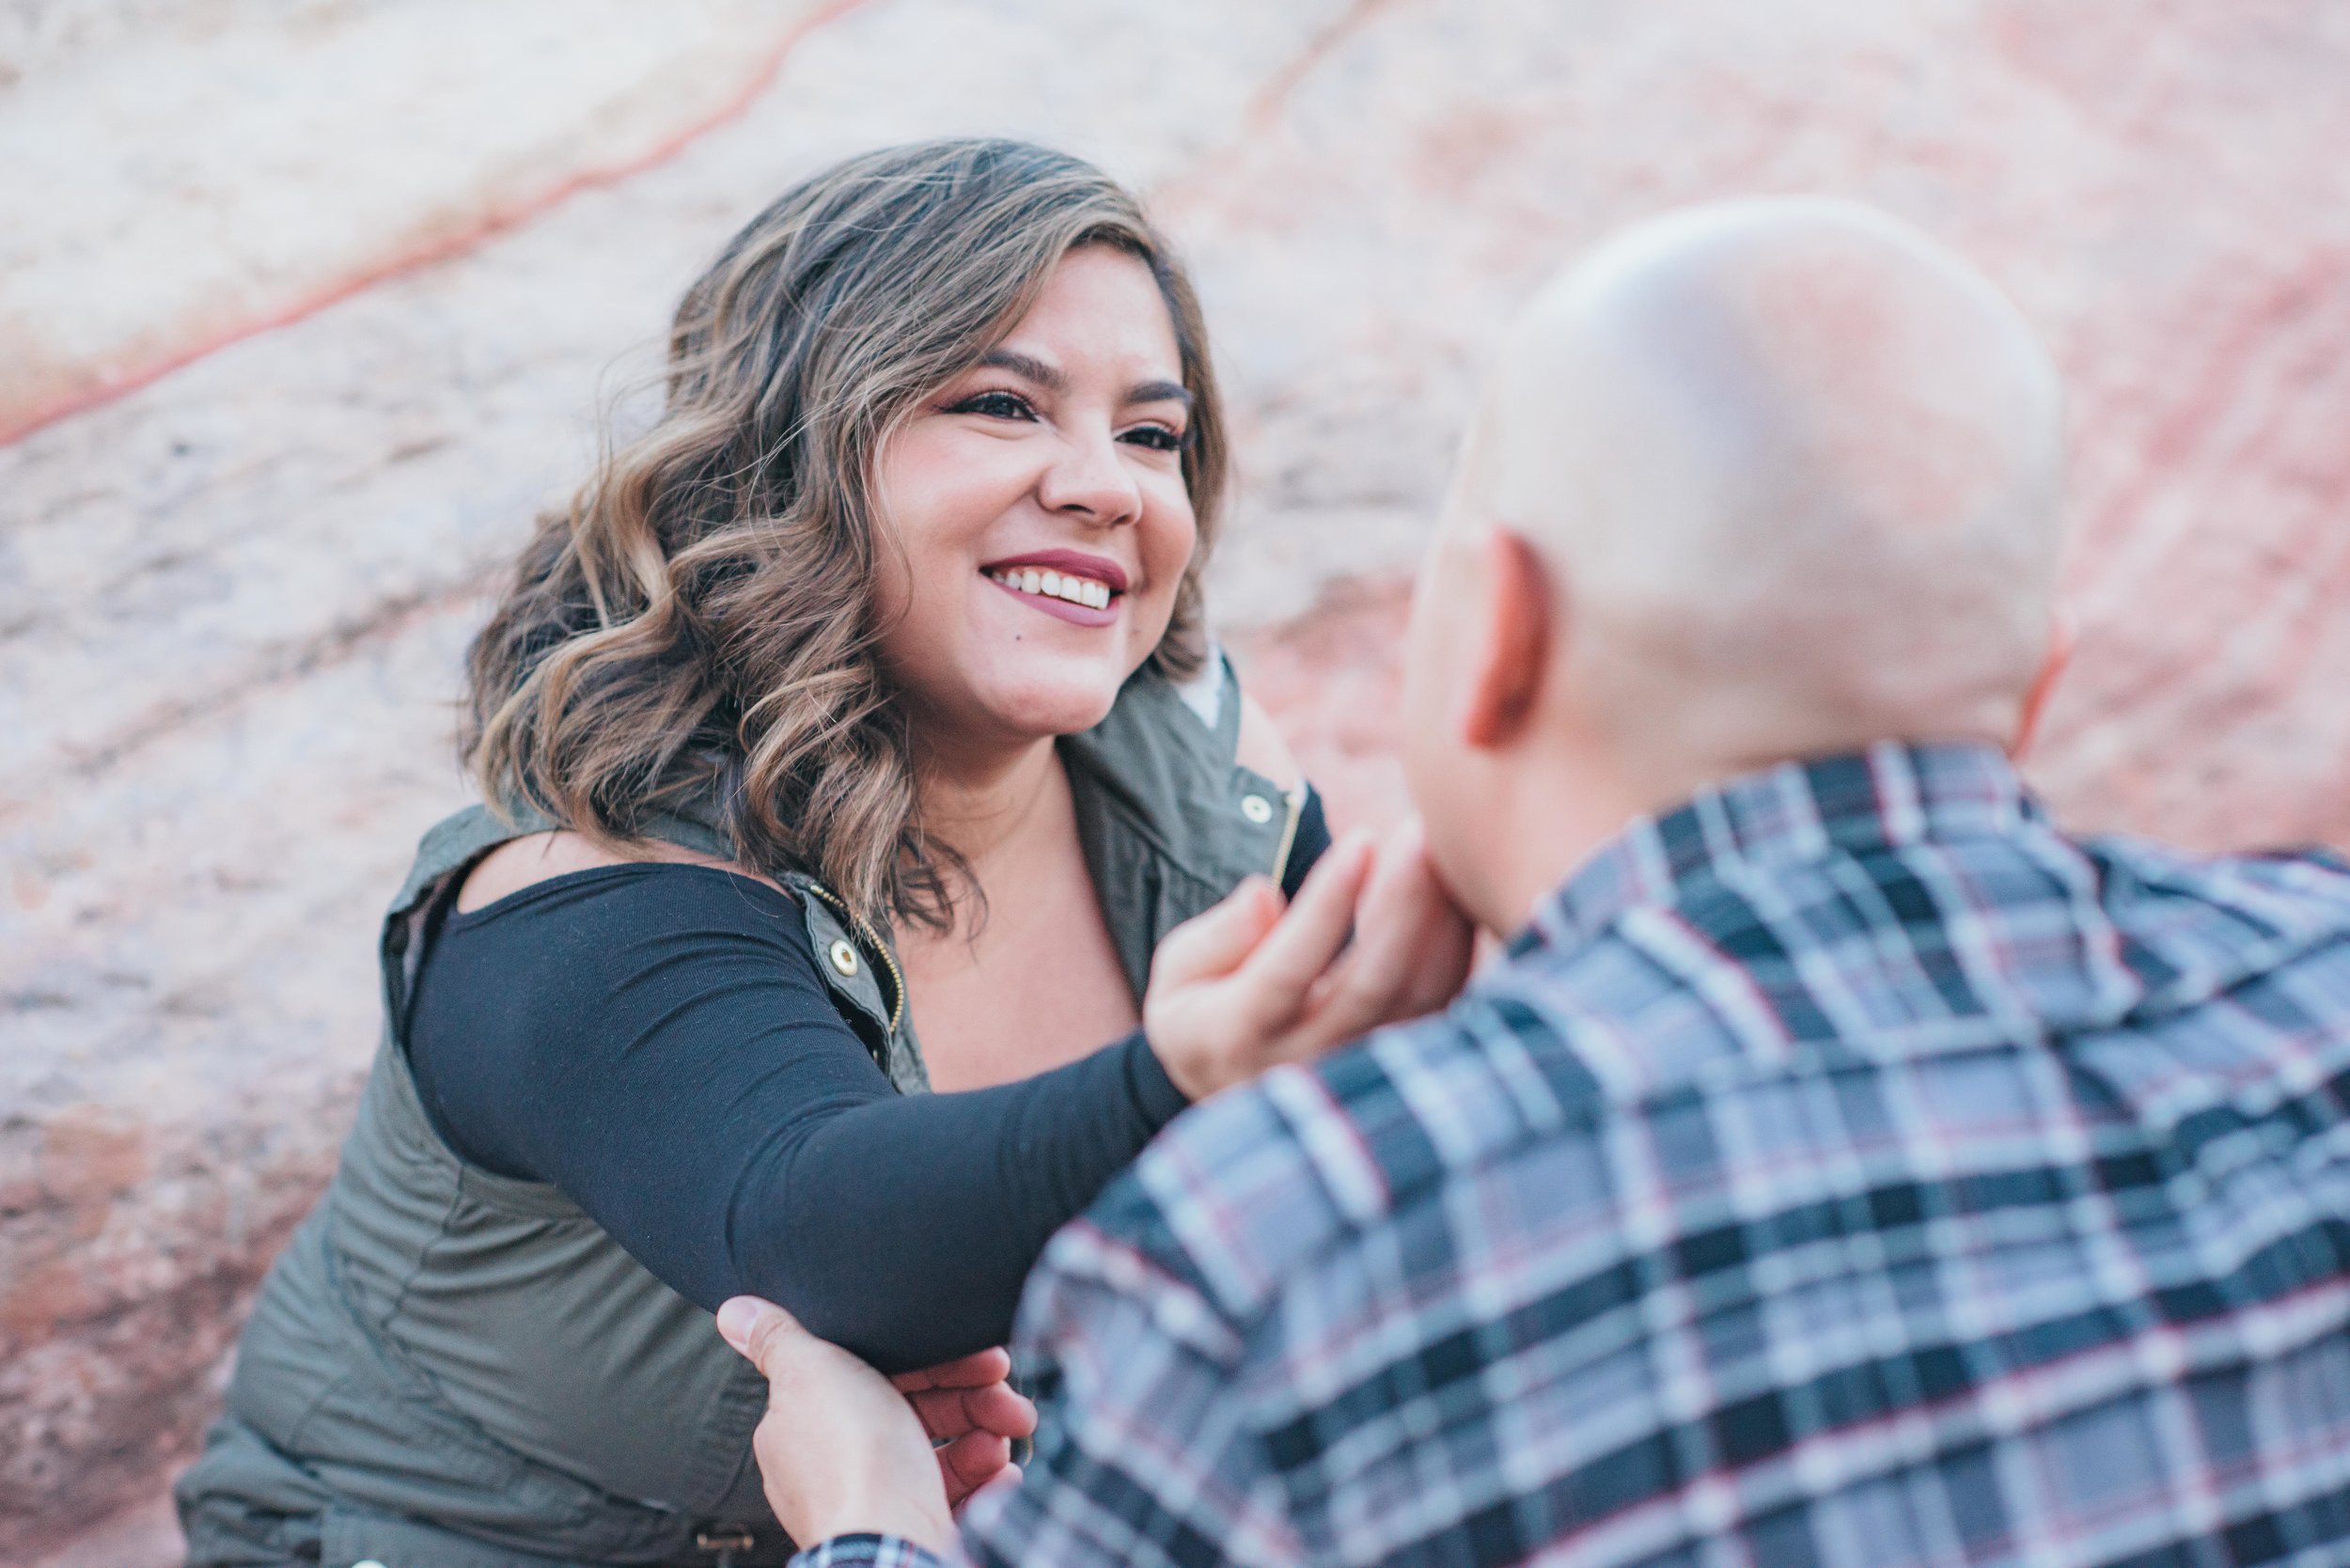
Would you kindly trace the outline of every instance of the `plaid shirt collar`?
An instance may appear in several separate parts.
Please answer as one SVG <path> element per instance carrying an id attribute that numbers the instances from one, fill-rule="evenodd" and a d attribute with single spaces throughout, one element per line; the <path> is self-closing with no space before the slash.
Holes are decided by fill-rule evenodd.
<path id="1" fill-rule="evenodd" d="M 1585 943 L 1633 907 L 1671 905 L 1700 883 L 1743 881 L 1750 875 L 1817 860 L 1829 854 L 1864 855 L 1933 839 L 2009 834 L 2047 819 L 2001 750 L 1984 744 L 1884 742 L 1862 752 L 1778 765 L 1710 787 L 1666 816 L 1638 818 L 1599 849 L 1559 889 L 1541 903 L 1507 949 L 1513 958 Z"/>

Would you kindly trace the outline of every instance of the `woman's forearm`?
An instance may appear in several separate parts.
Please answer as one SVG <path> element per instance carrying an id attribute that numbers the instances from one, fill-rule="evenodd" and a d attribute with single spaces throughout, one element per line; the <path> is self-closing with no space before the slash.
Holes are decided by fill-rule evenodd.
<path id="1" fill-rule="evenodd" d="M 632 865 L 554 879 L 473 916 L 454 917 L 426 964 L 409 1041 L 412 1066 L 435 1125 L 462 1156 L 494 1172 L 554 1184 L 666 1285 L 708 1309 L 742 1292 L 773 1297 L 818 1331 L 892 1369 L 920 1367 L 1002 1341 L 1026 1274 L 1052 1231 L 1076 1214 L 1185 1103 L 1137 1035 L 1038 1077 L 970 1093 L 902 1096 L 894 1091 L 827 992 L 797 906 L 776 889 L 703 867 Z"/>
<path id="2" fill-rule="evenodd" d="M 778 1300 L 813 1331 L 891 1372 L 929 1365 L 1005 1341 L 1025 1278 L 1052 1232 L 1082 1211 L 1184 1103 L 1137 1034 L 1050 1074 L 983 1090 L 870 1102 L 814 1116 L 769 1158 L 746 1168 L 728 1218 L 736 1290 Z"/>

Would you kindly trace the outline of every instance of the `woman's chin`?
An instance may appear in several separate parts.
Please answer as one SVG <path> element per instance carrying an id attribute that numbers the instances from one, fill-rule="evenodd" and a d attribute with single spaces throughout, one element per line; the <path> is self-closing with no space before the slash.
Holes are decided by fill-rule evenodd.
<path id="1" fill-rule="evenodd" d="M 1124 678 L 1104 671 L 1089 671 L 1080 676 L 1075 671 L 1056 679 L 1024 681 L 1015 686 L 988 694 L 985 707 L 1004 729 L 1019 735 L 1042 738 L 1072 734 L 1091 729 L 1108 715 Z"/>

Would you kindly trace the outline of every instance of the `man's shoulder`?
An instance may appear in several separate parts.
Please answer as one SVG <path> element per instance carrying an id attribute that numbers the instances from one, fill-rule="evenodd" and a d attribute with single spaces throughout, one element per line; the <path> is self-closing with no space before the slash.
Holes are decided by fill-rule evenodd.
<path id="1" fill-rule="evenodd" d="M 2287 900 L 2299 913 L 2299 923 L 2350 922 L 2350 859 L 2326 846 L 2305 846 L 2213 855 L 2198 854 L 2154 840 L 2123 834 L 2104 834 L 2075 839 L 2078 847 L 2107 876 L 2107 894 L 2125 898 L 2174 896 L 2206 903 L 2239 904 L 2248 901 Z"/>
<path id="2" fill-rule="evenodd" d="M 1463 999 L 1443 1014 L 1379 1031 L 1314 1063 L 1280 1069 L 1187 1112 L 1171 1124 L 1081 1219 L 1057 1237 L 1045 1258 L 1048 1268 L 1131 1289 L 1144 1276 L 1176 1288 L 1237 1330 L 1262 1313 L 1282 1287 L 1319 1259 L 1433 1195 L 1544 1138 L 1590 1133 L 1604 1109 L 1599 1087 L 1562 1030 L 1503 990 L 1486 989 Z"/>
<path id="3" fill-rule="evenodd" d="M 2100 836 L 2076 841 L 2097 873 L 2101 911 L 2123 941 L 2123 960 L 2159 993 L 2188 1003 L 2263 975 L 2339 963 L 2350 932 L 2350 861 L 2323 847 L 2203 856 L 2129 836 Z"/>

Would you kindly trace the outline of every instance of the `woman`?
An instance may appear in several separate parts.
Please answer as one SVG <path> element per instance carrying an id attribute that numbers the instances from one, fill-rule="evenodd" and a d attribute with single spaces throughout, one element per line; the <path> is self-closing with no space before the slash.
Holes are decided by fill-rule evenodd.
<path id="1" fill-rule="evenodd" d="M 194 1563 L 428 1562 L 453 1568 L 784 1560 L 749 1451 L 765 1388 L 712 1331 L 708 1310 L 733 1293 L 764 1294 L 885 1370 L 917 1369 L 999 1343 L 1036 1251 L 1177 1110 L 1257 1065 L 1155 1049 L 1136 1026 L 1157 939 L 1255 873 L 1295 882 L 1326 839 L 1312 798 L 1202 637 L 1199 580 L 1226 469 L 1223 420 L 1191 288 L 1129 196 L 1083 163 L 1022 144 L 966 140 L 858 157 L 798 186 L 740 233 L 683 299 L 671 337 L 666 409 L 651 431 L 611 453 L 568 512 L 544 520 L 473 655 L 469 757 L 490 802 L 431 831 L 384 929 L 386 1036 L 334 1184 L 267 1279 L 245 1331 L 226 1413 L 179 1490 Z M 1364 854 L 1350 846 L 1316 881 L 1361 880 Z"/>

